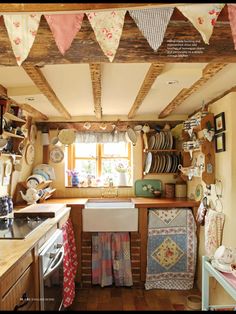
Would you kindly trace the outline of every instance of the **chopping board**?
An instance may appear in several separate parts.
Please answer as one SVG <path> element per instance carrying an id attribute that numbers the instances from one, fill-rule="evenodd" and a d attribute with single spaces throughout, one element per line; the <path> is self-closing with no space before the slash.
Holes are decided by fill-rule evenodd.
<path id="1" fill-rule="evenodd" d="M 66 204 L 53 204 L 49 203 L 51 204 L 33 204 L 26 207 L 20 210 L 14 212 L 14 217 L 47 217 L 49 218 L 54 217 L 60 213 L 66 206 Z"/>
<path id="2" fill-rule="evenodd" d="M 142 180 L 136 180 L 135 183 L 135 194 L 136 196 L 145 197 L 154 197 L 153 193 L 148 190 L 148 188 L 146 191 L 145 187 L 149 186 L 148 185 L 152 186 L 154 190 L 158 190 L 162 191 L 162 181 L 158 180 L 150 179 L 144 179 Z"/>

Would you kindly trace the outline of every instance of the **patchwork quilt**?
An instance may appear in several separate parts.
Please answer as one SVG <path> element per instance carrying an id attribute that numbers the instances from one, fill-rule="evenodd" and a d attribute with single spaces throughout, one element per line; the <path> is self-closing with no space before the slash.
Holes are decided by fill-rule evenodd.
<path id="1" fill-rule="evenodd" d="M 193 288 L 196 263 L 197 247 L 196 224 L 191 209 L 185 208 L 174 208 L 170 209 L 149 209 L 148 234 L 147 261 L 147 265 L 145 289 L 168 289 L 187 290 Z"/>

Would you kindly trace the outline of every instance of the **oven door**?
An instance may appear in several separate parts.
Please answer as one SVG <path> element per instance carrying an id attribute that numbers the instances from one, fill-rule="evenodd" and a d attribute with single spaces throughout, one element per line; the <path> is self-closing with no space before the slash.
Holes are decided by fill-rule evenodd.
<path id="1" fill-rule="evenodd" d="M 47 250 L 45 250 L 39 255 L 40 265 L 40 309 L 45 311 L 49 310 L 50 311 L 58 311 L 62 309 L 63 293 L 63 265 L 64 249 L 63 245 L 57 245 L 60 243 L 54 239 L 53 244 L 49 245 Z M 58 247 L 58 249 L 55 253 L 55 247 Z M 49 264 L 48 259 L 51 259 Z"/>

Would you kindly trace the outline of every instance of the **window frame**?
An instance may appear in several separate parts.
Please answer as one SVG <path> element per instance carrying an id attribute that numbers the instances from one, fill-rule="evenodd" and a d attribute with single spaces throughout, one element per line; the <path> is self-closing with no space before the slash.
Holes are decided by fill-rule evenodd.
<path id="1" fill-rule="evenodd" d="M 68 162 L 67 160 L 68 169 L 75 169 L 76 160 L 95 160 L 96 162 L 96 166 L 97 176 L 100 177 L 102 173 L 102 160 L 105 159 L 112 159 L 114 160 L 123 158 L 128 160 L 128 164 L 131 169 L 131 143 L 126 143 L 128 152 L 127 156 L 111 156 L 113 157 L 108 156 L 104 156 L 104 152 L 103 145 L 107 143 L 94 143 L 96 146 L 96 156 L 95 158 L 89 157 L 76 157 L 75 154 L 75 145 L 80 143 L 72 143 L 74 144 L 68 146 Z"/>

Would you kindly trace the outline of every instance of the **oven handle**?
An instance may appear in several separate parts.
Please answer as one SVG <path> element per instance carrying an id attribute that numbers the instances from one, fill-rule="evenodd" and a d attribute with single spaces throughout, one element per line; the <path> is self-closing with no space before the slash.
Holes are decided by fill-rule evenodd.
<path id="1" fill-rule="evenodd" d="M 48 276 L 52 274 L 60 265 L 63 259 L 64 255 L 64 247 L 62 246 L 58 253 L 55 257 L 53 262 L 50 265 L 48 269 L 45 273 L 43 277 L 44 280 L 48 278 Z M 57 263 L 55 265 L 54 262 L 58 259 Z"/>

